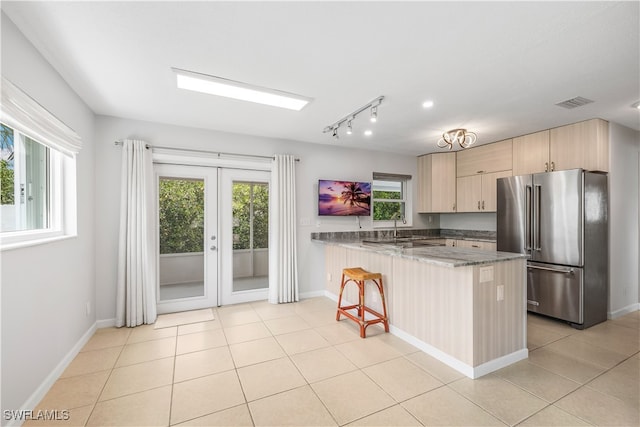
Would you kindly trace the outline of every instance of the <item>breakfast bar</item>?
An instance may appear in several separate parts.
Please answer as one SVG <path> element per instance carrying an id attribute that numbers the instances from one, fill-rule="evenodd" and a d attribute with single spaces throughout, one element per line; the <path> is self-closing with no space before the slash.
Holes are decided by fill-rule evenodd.
<path id="1" fill-rule="evenodd" d="M 383 277 L 391 333 L 414 345 L 418 348 L 471 378 L 476 378 L 528 357 L 526 342 L 526 257 L 520 254 L 465 248 L 443 246 L 438 239 L 412 238 L 390 240 L 333 238 L 324 236 L 314 236 L 312 241 L 324 244 L 326 282 L 325 291 L 329 297 L 336 299 L 339 292 L 341 272 L 344 267 L 361 267 L 366 270 L 380 272 Z M 380 302 L 372 288 L 365 294 L 367 302 L 375 310 L 380 308 Z M 355 289 L 345 290 L 344 300 L 357 301 L 358 296 Z"/>

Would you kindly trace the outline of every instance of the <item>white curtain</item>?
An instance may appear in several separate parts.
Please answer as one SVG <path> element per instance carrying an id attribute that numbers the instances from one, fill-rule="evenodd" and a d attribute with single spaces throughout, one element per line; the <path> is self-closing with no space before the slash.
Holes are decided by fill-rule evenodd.
<path id="1" fill-rule="evenodd" d="M 269 302 L 274 304 L 279 303 L 285 303 L 298 301 L 298 282 L 297 259 L 296 236 L 295 157 L 290 155 L 276 155 L 272 170 L 270 201 L 271 206 L 270 213 L 270 222 L 269 285 Z"/>
<path id="2" fill-rule="evenodd" d="M 143 324 L 153 324 L 157 318 L 156 306 L 156 279 L 154 185 L 151 150 L 147 149 L 144 141 L 132 140 L 124 140 L 122 150 L 120 225 L 117 286 L 116 326 L 134 327 Z"/>

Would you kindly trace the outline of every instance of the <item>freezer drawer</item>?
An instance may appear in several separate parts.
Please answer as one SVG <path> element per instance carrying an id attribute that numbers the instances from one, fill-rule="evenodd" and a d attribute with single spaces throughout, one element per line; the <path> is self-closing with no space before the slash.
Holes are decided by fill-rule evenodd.
<path id="1" fill-rule="evenodd" d="M 582 268 L 570 267 L 539 263 L 529 262 L 527 268 L 527 307 L 529 311 L 546 315 L 578 324 L 582 324 L 584 320 L 583 311 L 584 289 Z"/>

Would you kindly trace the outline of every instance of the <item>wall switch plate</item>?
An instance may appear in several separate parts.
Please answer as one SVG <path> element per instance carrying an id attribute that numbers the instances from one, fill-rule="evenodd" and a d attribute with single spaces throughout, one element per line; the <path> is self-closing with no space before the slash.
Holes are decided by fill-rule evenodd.
<path id="1" fill-rule="evenodd" d="M 332 275 L 331 273 L 327 273 L 327 280 L 329 283 L 332 279 Z"/>
<path id="2" fill-rule="evenodd" d="M 497 288 L 497 301 L 503 301 L 504 299 L 504 285 L 498 285 Z"/>
<path id="3" fill-rule="evenodd" d="M 479 271 L 479 282 L 481 283 L 493 281 L 494 277 L 493 273 L 494 269 L 493 266 L 489 266 L 485 267 L 481 267 Z"/>

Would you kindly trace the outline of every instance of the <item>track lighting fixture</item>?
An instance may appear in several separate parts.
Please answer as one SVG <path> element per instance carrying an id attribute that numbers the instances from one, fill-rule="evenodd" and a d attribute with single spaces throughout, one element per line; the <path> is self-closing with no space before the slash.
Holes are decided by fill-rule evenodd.
<path id="1" fill-rule="evenodd" d="M 346 134 L 351 136 L 353 133 L 353 129 L 352 122 L 356 119 L 357 115 L 369 109 L 371 112 L 371 122 L 377 122 L 377 107 L 381 104 L 384 99 L 384 96 L 379 96 L 370 102 L 332 124 L 327 126 L 323 129 L 323 133 L 332 132 L 332 136 L 336 139 L 339 139 L 338 130 L 345 122 L 347 127 Z"/>

